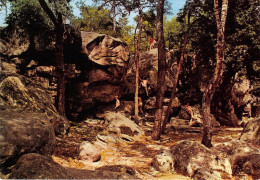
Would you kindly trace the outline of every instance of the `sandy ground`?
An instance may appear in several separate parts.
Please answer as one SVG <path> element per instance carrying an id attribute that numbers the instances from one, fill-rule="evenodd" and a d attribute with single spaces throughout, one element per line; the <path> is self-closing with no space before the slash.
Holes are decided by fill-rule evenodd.
<path id="1" fill-rule="evenodd" d="M 161 148 L 168 149 L 180 140 L 186 140 L 188 139 L 197 141 L 201 140 L 200 128 L 186 129 L 176 131 L 168 125 L 165 134 L 161 136 L 161 141 L 153 141 L 151 138 L 152 126 L 153 124 L 148 122 L 141 126 L 145 131 L 145 135 L 142 136 L 135 139 L 131 142 L 119 142 L 108 146 L 100 144 L 102 148 L 101 157 L 100 161 L 93 163 L 88 163 L 78 160 L 77 156 L 79 144 L 83 141 L 95 141 L 96 134 L 105 130 L 102 123 L 91 124 L 86 121 L 76 124 L 70 129 L 70 133 L 65 137 L 56 139 L 58 142 L 53 159 L 58 163 L 65 167 L 93 170 L 100 167 L 110 165 L 124 165 L 132 167 L 136 169 L 138 177 L 142 179 L 191 179 L 189 178 L 173 172 L 165 173 L 161 173 L 153 169 L 151 165 L 152 159 Z M 213 144 L 223 142 L 229 141 L 233 139 L 237 139 L 242 132 L 242 128 L 225 128 L 221 127 L 221 128 L 214 129 Z M 245 177 L 244 179 L 249 179 Z"/>

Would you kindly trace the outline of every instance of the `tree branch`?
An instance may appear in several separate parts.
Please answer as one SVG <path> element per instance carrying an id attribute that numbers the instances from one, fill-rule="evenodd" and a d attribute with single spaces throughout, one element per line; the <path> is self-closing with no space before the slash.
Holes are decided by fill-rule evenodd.
<path id="1" fill-rule="evenodd" d="M 219 0 L 214 0 L 214 8 L 216 20 L 217 25 L 217 29 L 222 29 L 221 24 L 220 14 L 219 9 Z"/>
<path id="2" fill-rule="evenodd" d="M 57 19 L 56 18 L 54 14 L 49 7 L 45 1 L 46 0 L 38 0 L 41 6 L 46 13 L 50 18 L 52 22 L 53 22 L 55 27 L 58 25 Z"/>
<path id="3" fill-rule="evenodd" d="M 223 0 L 222 5 L 221 16 L 221 20 L 223 34 L 225 31 L 225 27 L 226 19 L 228 8 L 228 0 Z"/>

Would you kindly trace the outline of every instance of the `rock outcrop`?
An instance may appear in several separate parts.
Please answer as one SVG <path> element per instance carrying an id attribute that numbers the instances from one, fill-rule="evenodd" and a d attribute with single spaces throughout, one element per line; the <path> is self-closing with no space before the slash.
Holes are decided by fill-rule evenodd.
<path id="1" fill-rule="evenodd" d="M 152 49 L 152 50 L 145 52 L 140 55 L 139 75 L 141 79 L 144 79 L 149 80 L 149 94 L 154 94 L 157 84 L 158 61 L 158 49 Z M 128 93 L 133 95 L 135 91 L 135 81 L 136 67 L 135 63 L 133 63 L 129 65 L 126 76 L 127 89 Z M 166 87 L 165 87 L 167 91 L 171 91 L 171 89 L 173 86 L 173 75 L 174 69 L 170 68 L 167 68 L 165 80 Z M 140 92 L 141 95 L 145 95 L 145 90 L 141 87 Z M 169 53 L 167 57 L 168 67 L 170 67 L 171 66 L 169 62 Z"/>
<path id="2" fill-rule="evenodd" d="M 114 132 L 120 134 L 122 134 L 134 137 L 135 136 L 140 136 L 144 134 L 144 131 L 134 122 L 130 119 L 124 116 L 123 114 L 114 112 L 106 112 L 104 116 L 105 121 L 108 123 L 108 129 L 110 132 Z"/>
<path id="3" fill-rule="evenodd" d="M 127 63 L 129 59 L 129 52 L 127 46 L 127 44 L 123 42 L 119 39 L 117 39 L 107 35 L 81 31 L 82 43 L 82 51 L 88 55 L 91 61 L 92 61 L 100 65 L 105 66 L 110 65 L 108 66 L 115 65 L 121 67 L 126 67 Z"/>
<path id="4" fill-rule="evenodd" d="M 153 159 L 153 166 L 156 170 L 164 172 L 177 172 L 190 177 L 194 179 L 221 179 L 222 175 L 229 176 L 230 179 L 232 175 L 237 175 L 242 172 L 252 175 L 253 178 L 258 179 L 260 174 L 259 168 L 260 166 L 259 162 L 260 155 L 260 151 L 255 147 L 244 141 L 239 140 L 235 140 L 223 143 L 216 144 L 213 148 L 209 149 L 200 143 L 195 141 L 184 140 L 176 143 L 170 150 L 160 150 L 157 155 Z"/>
<path id="5" fill-rule="evenodd" d="M 241 140 L 235 140 L 227 142 L 223 143 L 217 144 L 212 148 L 218 152 L 220 157 L 226 157 L 231 164 L 232 166 L 232 175 L 238 175 L 238 174 L 243 172 L 253 176 L 254 179 L 259 179 L 260 173 L 259 169 L 260 165 L 260 150 L 254 146 L 251 145 L 245 141 Z"/>
<path id="6" fill-rule="evenodd" d="M 238 175 L 242 173 L 245 173 L 252 176 L 255 179 L 259 179 L 260 177 L 260 154 L 251 154 L 249 155 L 245 155 L 237 156 L 234 160 L 232 169 L 233 173 L 233 175 Z"/>
<path id="7" fill-rule="evenodd" d="M 43 113 L 49 120 L 52 124 L 55 129 L 55 133 L 60 134 L 65 134 L 69 127 L 69 123 L 67 119 L 59 114 L 54 106 L 54 102 L 50 93 L 38 82 L 25 77 L 25 76 L 10 73 L 5 71 L 1 72 L 0 93 L 0 101 L 1 109 L 18 110 L 27 112 L 28 111 Z"/>
<path id="8" fill-rule="evenodd" d="M 82 116 L 82 112 L 87 111 L 94 111 L 90 109 L 100 105 L 104 103 L 112 103 L 116 95 L 120 97 L 124 94 L 125 90 L 124 79 L 129 59 L 129 51 L 126 44 L 120 40 L 107 35 L 87 32 L 81 32 L 82 40 L 82 45 L 81 49 L 82 57 L 81 61 L 80 66 L 77 65 L 81 72 L 80 76 L 76 78 L 70 80 L 67 85 L 68 93 L 68 98 L 67 100 L 68 104 L 71 104 L 68 110 L 75 114 L 75 116 Z M 76 106 L 78 108 L 73 108 Z"/>
<path id="9" fill-rule="evenodd" d="M 246 126 L 244 128 L 242 133 L 240 139 L 243 140 L 250 142 L 258 146 L 260 146 L 260 118 L 257 119 L 251 120 L 246 124 Z"/>
<path id="10" fill-rule="evenodd" d="M 1 158 L 0 165 L 3 169 L 7 168 L 15 163 L 20 156 L 27 153 L 38 153 L 47 156 L 51 156 L 54 150 L 55 144 L 55 137 L 54 130 L 49 120 L 41 113 L 29 112 L 9 110 L 0 111 L 1 116 L 0 117 L 0 130 L 1 128 L 0 137 L 1 141 L 0 142 L 0 150 Z"/>
<path id="11" fill-rule="evenodd" d="M 136 179 L 135 171 L 129 167 L 113 167 L 115 166 L 101 168 L 94 171 L 88 170 L 82 170 L 70 168 L 66 168 L 53 161 L 52 157 L 47 157 L 34 153 L 30 153 L 32 154 L 27 154 L 22 156 L 18 161 L 13 170 L 9 178 L 14 179 Z M 127 170 L 130 169 L 131 171 Z"/>
<path id="12" fill-rule="evenodd" d="M 174 162 L 174 170 L 180 173 L 191 177 L 197 179 L 221 179 L 221 172 L 225 172 L 229 174 L 231 174 L 232 171 L 230 162 L 226 159 L 223 159 L 219 157 L 217 153 L 206 147 L 200 143 L 195 141 L 187 141 L 183 140 L 185 141 L 181 141 L 177 144 L 170 150 L 173 156 Z"/>
<path id="13" fill-rule="evenodd" d="M 119 39 L 106 35 L 92 32 L 81 32 L 70 26 L 66 26 L 64 37 L 64 52 L 65 72 L 67 116 L 72 119 L 79 119 L 85 116 L 85 112 L 93 111 L 93 108 L 103 103 L 111 103 L 116 95 L 120 97 L 125 94 L 125 86 L 124 81 L 129 59 L 129 51 L 126 43 L 125 43 Z M 1 53 L 5 55 L 6 57 L 13 64 L 2 63 L 1 67 L 5 69 L 7 68 L 14 73 L 19 72 L 40 82 L 46 89 L 51 90 L 53 98 L 56 96 L 57 81 L 55 71 L 55 52 L 54 43 L 45 44 L 45 42 L 36 42 L 39 40 L 35 40 L 36 47 L 33 50 L 28 47 L 28 41 L 26 46 L 28 49 L 25 48 L 17 54 L 15 49 L 10 52 L 3 48 Z M 4 46 L 4 44 L 1 40 L 0 47 Z M 14 66 L 20 67 L 17 70 Z"/>

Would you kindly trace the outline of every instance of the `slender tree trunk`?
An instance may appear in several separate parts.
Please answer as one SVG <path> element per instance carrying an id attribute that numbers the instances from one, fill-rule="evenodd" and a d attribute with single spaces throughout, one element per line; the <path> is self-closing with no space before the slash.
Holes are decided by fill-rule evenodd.
<path id="1" fill-rule="evenodd" d="M 64 60 L 63 51 L 63 41 L 64 28 L 62 20 L 62 16 L 59 12 L 58 19 L 58 25 L 59 26 L 55 27 L 56 35 L 55 55 L 56 63 L 56 68 L 57 86 L 57 109 L 60 114 L 64 116 L 65 116 L 65 74 Z"/>
<path id="2" fill-rule="evenodd" d="M 139 69 L 140 53 L 141 38 L 142 30 L 142 26 L 143 16 L 141 6 L 140 0 L 139 2 L 139 8 L 138 6 L 139 12 L 139 28 L 138 39 L 136 53 L 136 82 L 135 99 L 135 122 L 138 123 L 139 123 L 139 119 L 138 115 L 139 111 L 138 106 L 139 87 Z"/>
<path id="3" fill-rule="evenodd" d="M 65 116 L 65 81 L 64 72 L 65 70 L 64 65 L 63 46 L 63 42 L 64 26 L 62 18 L 62 14 L 59 12 L 57 12 L 57 18 L 54 14 L 45 1 L 46 0 L 38 0 L 41 6 L 53 23 L 55 27 L 56 38 L 55 51 L 56 68 L 57 86 L 57 109 L 60 114 L 64 116 Z"/>
<path id="4" fill-rule="evenodd" d="M 163 108 L 162 104 L 164 96 L 165 78 L 166 59 L 165 50 L 165 44 L 163 26 L 164 3 L 164 0 L 160 0 L 158 1 L 157 10 L 157 23 L 158 43 L 158 73 L 157 77 L 156 104 L 156 110 L 154 118 L 154 125 L 153 129 L 152 138 L 154 140 L 160 140 L 162 120 Z"/>
<path id="5" fill-rule="evenodd" d="M 166 127 L 167 121 L 168 123 L 169 116 L 171 112 L 172 107 L 172 103 L 175 97 L 176 90 L 178 83 L 179 76 L 181 69 L 183 59 L 184 55 L 184 54 L 188 40 L 189 33 L 189 29 L 188 27 L 188 31 L 185 37 L 183 46 L 180 59 L 179 61 L 177 70 L 174 82 L 173 87 L 171 94 L 170 100 L 168 106 L 165 116 L 164 121 L 163 119 L 162 131 L 163 133 Z"/>
<path id="6" fill-rule="evenodd" d="M 113 32 L 116 32 L 116 4 L 115 0 L 113 0 L 112 10 L 113 12 Z"/>
<path id="7" fill-rule="evenodd" d="M 226 19 L 228 6 L 228 0 L 222 0 L 222 6 L 221 15 L 220 13 L 219 4 L 219 0 L 214 0 L 214 8 L 217 26 L 217 42 L 216 61 L 216 65 L 214 74 L 212 79 L 208 87 L 204 93 L 203 95 L 202 102 L 203 125 L 203 131 L 202 144 L 203 144 L 208 147 L 212 147 L 212 142 L 211 144 L 212 136 L 212 131 L 211 133 L 212 125 L 212 121 L 214 117 L 211 113 L 211 101 L 215 92 L 216 88 L 218 87 L 223 74 L 223 63 L 224 59 L 225 41 L 224 36 Z"/>

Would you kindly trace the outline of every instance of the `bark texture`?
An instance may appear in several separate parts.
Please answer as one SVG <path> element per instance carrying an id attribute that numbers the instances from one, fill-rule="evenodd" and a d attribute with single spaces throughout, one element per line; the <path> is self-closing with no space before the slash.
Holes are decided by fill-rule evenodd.
<path id="1" fill-rule="evenodd" d="M 116 4 L 115 0 L 113 0 L 112 10 L 113 8 L 112 12 L 113 10 L 113 32 L 116 32 Z"/>
<path id="2" fill-rule="evenodd" d="M 184 41 L 182 50 L 180 59 L 178 64 L 176 76 L 175 77 L 173 86 L 170 99 L 165 116 L 163 122 L 162 129 L 162 133 L 165 130 L 167 122 L 168 122 L 169 116 L 171 112 L 172 107 L 172 103 L 175 97 L 176 90 L 178 83 L 179 75 L 180 73 L 183 60 L 186 47 L 188 41 L 189 33 L 189 28 L 190 22 L 189 24 L 190 18 L 190 16 L 188 16 L 188 28 Z"/>
<path id="3" fill-rule="evenodd" d="M 45 0 L 39 0 L 40 5 L 49 17 L 53 23 L 55 27 L 56 38 L 55 51 L 56 66 L 57 86 L 57 109 L 60 114 L 64 116 L 65 116 L 65 98 L 64 71 L 65 71 L 64 64 L 63 47 L 63 43 L 64 39 L 63 38 L 64 30 L 64 26 L 62 18 L 62 14 L 60 12 L 56 11 L 57 15 L 57 18 L 47 4 Z"/>
<path id="4" fill-rule="evenodd" d="M 64 28 L 62 20 L 62 16 L 59 12 L 58 17 L 58 23 L 56 27 L 55 25 L 56 35 L 55 56 L 56 64 L 56 68 L 57 86 L 57 109 L 60 114 L 64 116 L 65 116 L 65 74 L 64 58 L 63 53 L 63 41 Z"/>
<path id="5" fill-rule="evenodd" d="M 215 92 L 216 88 L 218 88 L 221 78 L 222 80 L 223 70 L 224 53 L 225 47 L 225 41 L 224 36 L 226 19 L 228 6 L 228 0 L 223 0 L 222 3 L 222 7 L 221 12 L 219 6 L 219 2 L 218 0 L 214 0 L 214 10 L 216 19 L 217 27 L 217 44 L 216 61 L 216 65 L 213 77 L 203 95 L 202 103 L 203 115 L 203 131 L 202 144 L 203 144 L 208 147 L 212 147 L 212 142 L 211 144 L 212 136 L 212 131 L 211 133 L 213 116 L 211 113 L 211 101 Z"/>
<path id="6" fill-rule="evenodd" d="M 152 138 L 154 140 L 158 140 L 160 139 L 161 131 L 162 120 L 163 104 L 164 93 L 165 81 L 165 73 L 166 63 L 165 44 L 163 26 L 164 3 L 164 0 L 160 0 L 158 1 L 157 10 L 157 23 L 158 43 L 158 69 L 157 82 L 156 101 L 156 110 L 154 118 L 154 125 L 153 129 Z"/>
<path id="7" fill-rule="evenodd" d="M 135 121 L 137 124 L 139 119 L 138 116 L 139 111 L 138 108 L 138 104 L 139 88 L 139 70 L 140 54 L 140 48 L 141 40 L 142 26 L 143 22 L 142 24 L 143 17 L 142 13 L 141 4 L 139 0 L 139 7 L 138 5 L 139 15 L 139 30 L 137 46 L 136 55 L 136 81 L 135 85 L 136 83 L 135 98 Z"/>

